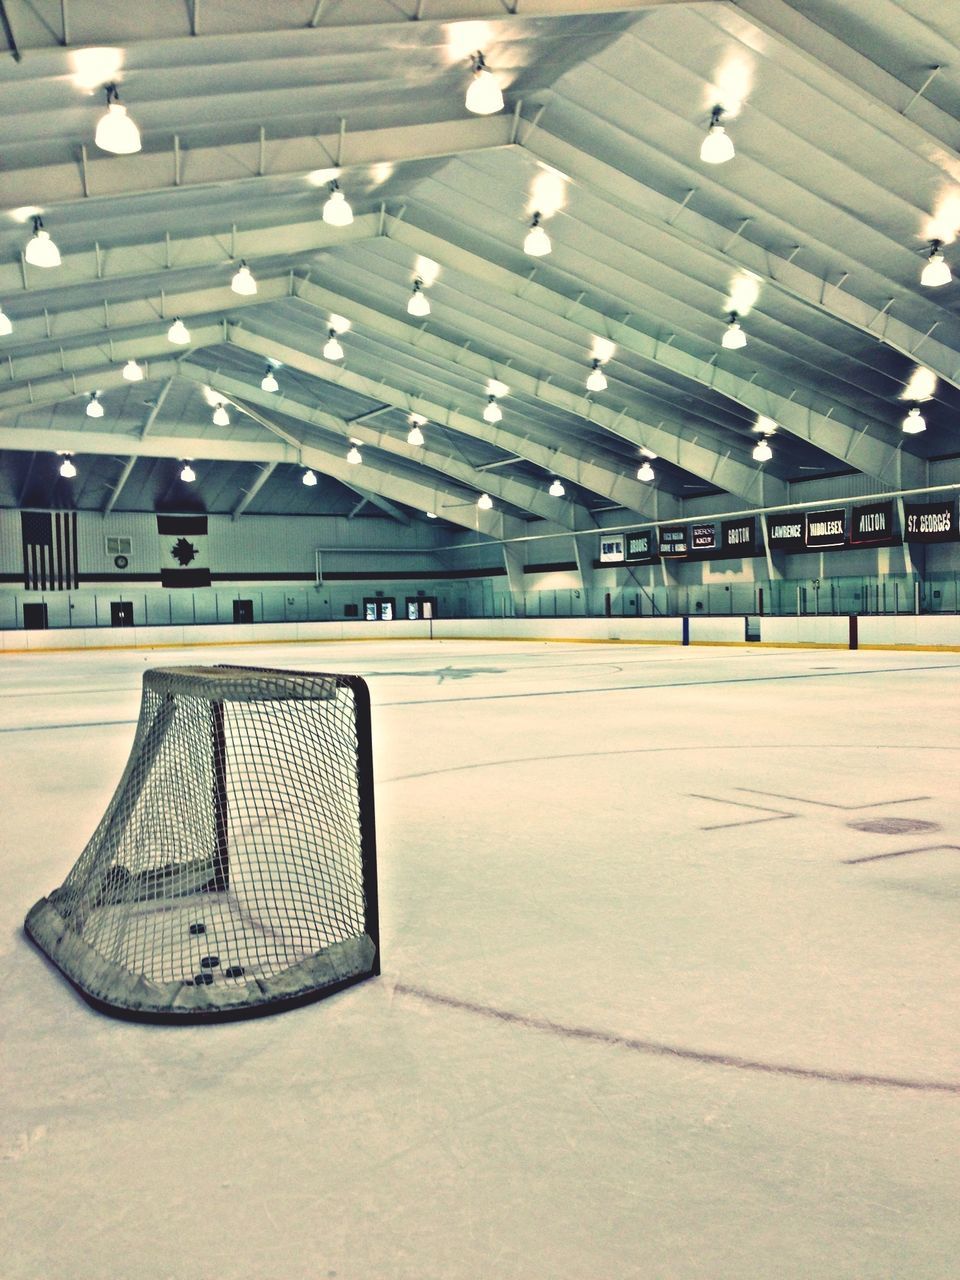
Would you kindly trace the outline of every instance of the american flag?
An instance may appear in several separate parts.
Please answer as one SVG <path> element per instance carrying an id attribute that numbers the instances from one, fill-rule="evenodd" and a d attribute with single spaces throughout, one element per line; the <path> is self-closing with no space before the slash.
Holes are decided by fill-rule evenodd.
<path id="1" fill-rule="evenodd" d="M 77 512 L 21 512 L 24 588 L 30 590 L 61 590 L 78 588 Z"/>

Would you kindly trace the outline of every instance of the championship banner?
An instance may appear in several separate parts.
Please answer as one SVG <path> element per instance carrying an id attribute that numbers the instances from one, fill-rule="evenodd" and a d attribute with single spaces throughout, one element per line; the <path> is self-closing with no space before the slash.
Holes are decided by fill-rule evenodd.
<path id="1" fill-rule="evenodd" d="M 771 551 L 790 552 L 798 552 L 804 550 L 804 526 L 802 514 L 792 513 L 784 516 L 766 515 L 767 541 Z"/>
<path id="2" fill-rule="evenodd" d="M 688 536 L 686 526 L 660 526 L 658 532 L 658 547 L 660 556 L 685 556 L 688 552 Z"/>
<path id="3" fill-rule="evenodd" d="M 904 535 L 907 541 L 930 543 L 954 541 L 958 540 L 955 500 L 950 499 L 929 504 L 904 504 L 905 531 Z"/>
<path id="4" fill-rule="evenodd" d="M 207 549 L 207 516 L 175 516 L 157 515 L 160 544 L 161 582 L 164 588 L 191 588 L 211 586 L 211 579 Z"/>
<path id="5" fill-rule="evenodd" d="M 894 536 L 893 501 L 885 501 L 878 503 L 854 507 L 851 514 L 850 537 L 850 545 L 865 545 L 890 541 Z"/>
<path id="6" fill-rule="evenodd" d="M 69 590 L 78 588 L 77 516 L 75 512 L 20 512 L 24 587 L 28 590 Z"/>
<path id="7" fill-rule="evenodd" d="M 754 516 L 721 522 L 721 550 L 728 555 L 750 556 L 756 555 L 756 522 Z"/>
<path id="8" fill-rule="evenodd" d="M 695 524 L 690 527 L 690 546 L 692 551 L 703 551 L 717 549 L 715 524 Z"/>
<path id="9" fill-rule="evenodd" d="M 805 532 L 804 541 L 807 548 L 839 547 L 845 545 L 846 523 L 846 511 L 844 507 L 805 513 Z"/>
<path id="10" fill-rule="evenodd" d="M 624 561 L 624 538 L 620 535 L 601 538 L 599 559 L 601 563 L 618 563 Z"/>
<path id="11" fill-rule="evenodd" d="M 654 529 L 642 530 L 626 534 L 626 541 L 625 558 L 628 563 L 652 563 L 658 558 L 658 552 Z"/>

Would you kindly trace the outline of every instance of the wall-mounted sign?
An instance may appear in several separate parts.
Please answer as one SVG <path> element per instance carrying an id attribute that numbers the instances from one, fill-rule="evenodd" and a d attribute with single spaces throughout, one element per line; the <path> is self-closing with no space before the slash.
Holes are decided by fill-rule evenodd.
<path id="1" fill-rule="evenodd" d="M 955 500 L 951 499 L 928 504 L 904 503 L 905 536 L 908 541 L 921 542 L 939 542 L 956 541 L 958 537 Z"/>
<path id="2" fill-rule="evenodd" d="M 802 514 L 790 513 L 786 515 L 766 515 L 767 539 L 771 550 L 786 552 L 796 552 L 804 549 L 804 522 Z"/>
<path id="3" fill-rule="evenodd" d="M 826 510 L 819 510 L 805 513 L 805 531 L 804 540 L 807 548 L 819 548 L 845 545 L 846 513 L 845 507 Z"/>
<path id="4" fill-rule="evenodd" d="M 892 500 L 867 505 L 854 507 L 851 514 L 850 535 L 850 545 L 863 545 L 888 541 L 893 537 L 894 521 Z"/>
<path id="5" fill-rule="evenodd" d="M 715 524 L 693 524 L 690 528 L 690 546 L 692 550 L 714 550 L 717 545 Z"/>
<path id="6" fill-rule="evenodd" d="M 599 558 L 601 563 L 613 563 L 624 562 L 624 539 L 622 535 L 609 535 L 600 539 L 600 553 Z"/>
<path id="7" fill-rule="evenodd" d="M 721 548 L 723 552 L 733 555 L 752 556 L 756 551 L 756 522 L 754 516 L 721 522 Z"/>
<path id="8" fill-rule="evenodd" d="M 634 563 L 652 562 L 657 558 L 658 552 L 655 532 L 652 528 L 628 533 L 626 537 L 625 556 L 626 561 Z"/>
<path id="9" fill-rule="evenodd" d="M 660 526 L 658 532 L 658 540 L 659 552 L 661 556 L 685 556 L 688 552 L 688 534 L 686 526 Z"/>

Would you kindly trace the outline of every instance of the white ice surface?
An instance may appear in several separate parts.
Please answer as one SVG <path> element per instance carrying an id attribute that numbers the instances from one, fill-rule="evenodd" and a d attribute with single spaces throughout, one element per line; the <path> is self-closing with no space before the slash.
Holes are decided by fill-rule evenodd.
<path id="1" fill-rule="evenodd" d="M 0 1121 L 0 1274 L 7 1280 L 302 1280 L 953 1280 L 960 1275 L 960 817 L 957 716 L 960 655 L 463 642 L 388 642 L 115 653 L 10 654 L 0 658 L 0 819 L 3 841 L 0 947 L 4 1089 Z M 128 755 L 145 667 L 198 661 L 358 672 L 370 681 L 374 712 L 384 976 L 315 1005 L 277 1017 L 211 1028 L 155 1028 L 113 1021 L 88 1009 L 22 935 L 21 920 L 34 901 L 61 883 L 103 811 Z M 927 825 L 885 834 L 850 825 L 895 819 Z"/>

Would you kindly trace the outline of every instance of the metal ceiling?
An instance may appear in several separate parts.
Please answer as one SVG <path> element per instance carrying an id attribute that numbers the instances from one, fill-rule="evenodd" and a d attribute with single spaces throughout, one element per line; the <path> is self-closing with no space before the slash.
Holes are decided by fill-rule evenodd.
<path id="1" fill-rule="evenodd" d="M 292 0 L 279 7 L 238 0 L 156 0 L 148 6 L 75 0 L 3 0 L 0 73 L 0 303 L 14 330 L 0 340 L 0 504 L 138 510 L 197 505 L 219 512 L 387 512 L 402 521 L 442 508 L 450 521 L 500 537 L 778 504 L 815 494 L 816 477 L 848 476 L 850 496 L 960 481 L 960 285 L 924 289 L 918 277 L 933 238 L 960 268 L 960 68 L 954 64 L 960 23 L 952 8 L 911 0 L 519 0 Z M 140 154 L 108 156 L 92 140 L 112 80 L 144 137 Z M 504 111 L 479 118 L 463 105 L 474 51 L 481 50 L 506 95 Z M 33 268 L 22 257 L 36 213 L 63 253 L 59 269 Z M 737 155 L 724 165 L 703 164 L 699 145 L 718 104 Z M 329 227 L 319 213 L 334 178 L 355 209 L 351 227 Z M 554 246 L 546 258 L 525 255 L 523 236 L 538 210 Z M 753 461 L 758 415 L 777 423 L 771 462 Z M 347 320 L 342 363 L 321 355 L 334 316 Z M 433 308 L 425 320 L 408 316 L 405 304 L 418 274 Z M 237 297 L 229 281 L 243 259 L 259 281 L 255 298 Z M 491 378 L 506 385 L 499 424 L 482 419 Z M 907 437 L 899 425 L 909 404 L 922 403 L 927 432 Z M 56 476 L 55 451 L 75 452 L 81 475 L 68 484 Z M 583 386 L 594 355 L 603 355 L 607 390 L 588 394 Z M 734 310 L 749 340 L 741 351 L 719 345 Z M 229 404 L 230 427 L 213 427 L 207 387 Z M 405 442 L 410 411 L 429 419 L 422 448 Z M 191 328 L 190 348 L 172 346 L 165 333 L 175 315 Z M 128 385 L 119 371 L 130 356 L 146 365 L 145 381 Z M 635 479 L 643 451 L 657 455 L 655 485 Z M 182 457 L 201 463 L 192 488 L 175 479 Z M 328 478 L 310 492 L 296 482 L 305 465 Z M 280 393 L 259 389 L 267 361 L 275 364 Z M 103 419 L 83 414 L 90 391 L 101 391 Z M 363 467 L 345 462 L 350 438 L 362 441 Z M 478 514 L 474 500 L 486 490 L 496 509 Z M 563 500 L 546 494 L 555 475 L 567 488 Z"/>

